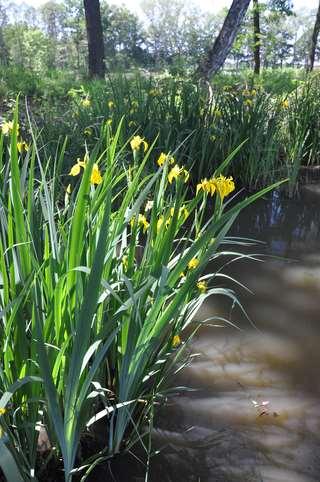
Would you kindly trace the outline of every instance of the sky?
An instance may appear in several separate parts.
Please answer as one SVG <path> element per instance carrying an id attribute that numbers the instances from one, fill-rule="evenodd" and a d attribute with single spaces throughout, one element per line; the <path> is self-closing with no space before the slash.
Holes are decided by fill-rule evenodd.
<path id="1" fill-rule="evenodd" d="M 200 7 L 203 11 L 217 12 L 222 8 L 230 5 L 231 0 L 194 0 L 194 3 Z M 318 7 L 318 0 L 293 0 L 294 8 L 298 10 L 305 9 L 309 10 Z M 137 13 L 139 9 L 140 0 L 111 0 L 110 4 L 120 5 L 124 5 L 133 11 Z M 38 6 L 46 2 L 48 0 L 15 0 L 16 3 L 20 3 L 24 2 L 34 6 Z"/>
<path id="2" fill-rule="evenodd" d="M 194 3 L 199 6 L 202 11 L 215 13 L 219 12 L 222 8 L 231 6 L 232 0 L 193 0 L 193 4 Z M 145 20 L 143 13 L 140 7 L 141 0 L 109 0 L 109 3 L 115 5 L 124 5 L 141 18 L 141 20 Z M 293 0 L 294 9 L 298 11 L 299 10 L 306 10 L 317 9 L 319 0 Z M 14 0 L 15 3 L 27 3 L 35 7 L 44 4 L 48 0 Z"/>

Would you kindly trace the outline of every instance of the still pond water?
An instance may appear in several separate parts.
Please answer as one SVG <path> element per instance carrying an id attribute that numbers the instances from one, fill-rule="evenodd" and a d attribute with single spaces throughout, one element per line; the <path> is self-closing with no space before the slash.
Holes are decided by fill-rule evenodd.
<path id="1" fill-rule="evenodd" d="M 245 211 L 233 229 L 233 235 L 251 237 L 262 241 L 266 244 L 251 247 L 248 252 L 266 254 L 263 262 L 237 262 L 229 272 L 249 288 L 253 295 L 239 288 L 237 292 L 254 326 L 236 308 L 230 313 L 230 307 L 213 299 L 206 304 L 198 315 L 198 319 L 205 319 L 213 315 L 231 316 L 232 322 L 241 329 L 203 327 L 193 342 L 192 352 L 200 355 L 179 376 L 176 384 L 196 388 L 197 391 L 184 393 L 177 397 L 160 413 L 159 426 L 154 435 L 154 445 L 162 451 L 154 460 L 149 481 L 154 482 L 236 482 L 320 482 L 320 250 L 320 201 L 284 200 L 275 192 L 270 199 L 264 200 Z M 130 479 L 123 475 L 119 481 L 124 482 Z M 129 480 L 144 480 L 134 476 Z"/>

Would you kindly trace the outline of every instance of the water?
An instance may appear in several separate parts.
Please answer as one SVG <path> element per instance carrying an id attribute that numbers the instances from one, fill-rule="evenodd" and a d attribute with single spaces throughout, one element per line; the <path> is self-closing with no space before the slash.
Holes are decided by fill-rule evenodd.
<path id="1" fill-rule="evenodd" d="M 232 310 L 231 319 L 240 329 L 229 327 L 203 327 L 193 342 L 192 352 L 200 354 L 180 376 L 176 383 L 196 388 L 196 392 L 183 393 L 165 408 L 159 418 L 159 427 L 154 436 L 154 445 L 162 451 L 153 461 L 152 482 L 174 481 L 217 482 L 233 481 L 294 482 L 320 482 L 320 266 L 320 216 L 319 203 L 304 200 L 294 201 L 283 200 L 275 193 L 271 199 L 262 201 L 244 212 L 233 231 L 234 235 L 260 239 L 265 245 L 251 247 L 248 252 L 277 256 L 265 258 L 263 263 L 242 261 L 232 266 L 231 273 L 255 293 L 238 292 L 254 327 L 239 310 Z M 225 315 L 230 313 L 230 306 L 212 299 L 198 315 L 199 320 L 215 314 Z"/>

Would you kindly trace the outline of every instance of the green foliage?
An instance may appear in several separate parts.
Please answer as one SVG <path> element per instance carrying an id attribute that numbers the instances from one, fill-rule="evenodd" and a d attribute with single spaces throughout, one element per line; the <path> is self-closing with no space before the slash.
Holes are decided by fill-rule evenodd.
<path id="1" fill-rule="evenodd" d="M 134 66 L 149 68 L 173 67 L 176 71 L 195 69 L 221 28 L 226 13 L 225 9 L 213 14 L 201 11 L 196 3 L 177 0 L 165 1 L 145 0 L 142 4 L 143 15 L 148 20 L 142 23 L 136 13 L 122 6 L 118 7 L 101 0 L 101 15 L 105 46 L 107 71 L 125 70 Z M 67 0 L 63 2 L 52 0 L 37 8 L 31 7 L 25 4 L 18 5 L 13 2 L 3 7 L 0 1 L 0 64 L 20 65 L 36 71 L 68 69 L 81 74 L 86 74 L 87 44 L 83 4 L 82 0 Z M 260 39 L 262 66 L 267 67 L 294 65 L 304 66 L 313 23 L 312 11 L 301 12 L 291 15 L 289 2 L 282 0 L 270 2 L 259 2 L 261 33 Z M 249 12 L 242 25 L 228 60 L 232 67 L 251 66 L 253 57 L 252 11 Z"/>
<path id="2" fill-rule="evenodd" d="M 292 12 L 293 4 L 291 0 L 270 0 L 270 8 L 275 11 L 287 14 L 288 15 L 292 15 Z"/>
<path id="3" fill-rule="evenodd" d="M 194 182 L 213 173 L 229 152 L 245 141 L 245 145 L 236 155 L 229 172 L 245 186 L 254 189 L 287 175 L 286 170 L 291 157 L 287 150 L 292 138 L 287 121 L 296 104 L 290 100 L 288 109 L 285 100 L 292 90 L 290 97 L 296 99 L 298 112 L 305 113 L 306 106 L 313 105 L 304 116 L 308 132 L 316 132 L 317 120 L 315 95 L 310 96 L 312 91 L 298 87 L 304 84 L 302 80 L 297 81 L 297 73 L 286 71 L 280 73 L 272 83 L 272 71 L 268 71 L 257 81 L 251 73 L 248 77 L 229 77 L 224 74 L 216 79 L 213 96 L 209 100 L 206 90 L 186 79 L 168 76 L 146 78 L 140 75 L 130 78 L 126 76 L 116 76 L 109 79 L 107 83 L 97 82 L 84 85 L 72 98 L 71 115 L 75 121 L 75 132 L 78 139 L 80 132 L 89 146 L 94 146 L 99 134 L 98 127 L 102 119 L 114 127 L 124 115 L 123 130 L 124 140 L 137 132 L 151 138 L 158 136 L 158 151 L 173 151 L 175 145 L 180 145 L 177 155 L 179 162 L 187 166 L 191 171 Z M 315 153 L 317 143 L 308 142 L 303 155 L 299 157 L 299 166 L 308 156 L 308 164 L 318 163 Z M 68 127 L 70 122 L 67 118 L 65 122 L 54 134 L 46 133 L 47 138 L 61 135 L 63 130 L 74 136 Z M 71 142 L 72 159 L 80 156 L 79 146 Z M 296 135 L 299 129 L 304 130 L 303 123 L 297 120 Z M 83 101 L 87 96 L 90 100 L 90 105 L 84 105 Z M 304 109 L 299 108 L 298 103 L 304 104 Z M 272 87 L 272 93 L 265 90 Z"/>
<path id="4" fill-rule="evenodd" d="M 33 114 L 39 128 L 38 134 L 48 157 L 54 158 L 58 140 L 68 136 L 65 159 L 66 169 L 72 165 L 77 158 L 84 155 L 84 142 L 92 150 L 100 138 L 100 124 L 104 123 L 113 126 L 118 125 L 122 118 L 121 143 L 136 133 L 151 139 L 158 137 L 156 153 L 173 151 L 178 145 L 177 160 L 190 169 L 193 183 L 211 174 L 229 153 L 246 140 L 244 147 L 237 153 L 229 171 L 244 186 L 252 190 L 288 175 L 292 177 L 292 185 L 295 185 L 300 164 L 318 164 L 318 102 L 317 97 L 318 75 L 308 78 L 304 72 L 291 69 L 267 70 L 257 79 L 250 71 L 242 71 L 236 74 L 222 73 L 216 77 L 212 96 L 202 87 L 185 78 L 166 74 L 148 77 L 138 73 L 110 76 L 107 81 L 75 82 L 71 74 L 54 72 L 46 78 L 30 74 L 23 75 L 19 69 L 4 69 L 4 81 L 13 88 L 9 98 L 24 90 L 30 95 Z M 291 147 L 295 139 L 301 150 L 300 154 L 293 154 Z M 129 160 L 130 148 L 126 148 L 122 155 Z M 292 170 L 290 166 L 294 157 L 296 169 Z M 22 122 L 22 128 L 27 131 L 27 126 Z"/>
<path id="5" fill-rule="evenodd" d="M 208 215 L 206 208 L 208 193 L 206 183 L 193 197 L 187 189 L 188 171 L 171 164 L 171 155 L 162 160 L 163 166 L 150 174 L 145 170 L 147 164 L 156 164 L 155 140 L 150 149 L 143 139 L 136 137 L 131 140 L 131 158 L 126 168 L 124 161 L 125 144 L 122 140 L 122 120 L 114 130 L 104 124 L 100 125 L 99 137 L 84 159 L 75 164 L 67 177 L 70 187 L 65 191 L 64 159 L 66 143 L 61 146 L 53 159 L 45 159 L 45 150 L 37 142 L 31 125 L 32 139 L 28 148 L 19 147 L 18 105 L 16 105 L 12 123 L 3 124 L 0 140 L 0 177 L 2 210 L 0 220 L 1 323 L 0 420 L 0 464 L 13 480 L 45 480 L 47 460 L 63 460 L 65 481 L 71 481 L 75 473 L 89 473 L 93 464 L 133 448 L 136 443 L 143 443 L 155 402 L 161 402 L 163 394 L 178 361 L 182 363 L 185 344 L 194 314 L 208 296 L 224 295 L 237 302 L 233 291 L 219 287 L 220 271 L 203 274 L 209 261 L 215 259 L 216 266 L 223 263 L 222 243 L 228 244 L 227 233 L 238 213 L 271 187 L 231 206 L 224 198 L 233 190 L 233 182 L 220 176 L 235 154 L 231 154 L 210 180 L 214 203 Z M 103 420 L 104 442 L 100 448 L 90 445 L 98 420 Z M 38 431 L 45 435 L 49 458 L 41 457 L 38 450 Z M 73 92 L 73 96 L 83 96 L 82 90 Z"/>
<path id="6" fill-rule="evenodd" d="M 136 15 L 132 13 L 127 9 L 123 7 L 110 6 L 106 3 L 102 3 L 101 10 L 101 18 L 104 35 L 105 47 L 106 63 L 109 70 L 120 69 L 118 68 L 126 69 L 133 63 L 139 64 L 147 62 L 147 56 L 143 48 L 145 41 L 145 33 L 141 24 Z"/>
<path id="7" fill-rule="evenodd" d="M 256 190 L 259 185 L 265 185 L 273 179 L 278 179 L 280 141 L 278 134 L 279 125 L 278 123 L 280 106 L 278 101 L 260 89 L 226 91 L 217 98 L 215 107 L 216 117 L 212 130 L 212 134 L 216 143 L 215 156 L 218 160 L 232 146 L 238 145 L 246 140 L 245 144 L 237 155 L 232 167 L 232 174 L 246 186 Z M 223 134 L 228 131 L 228 135 Z"/>
<path id="8" fill-rule="evenodd" d="M 306 80 L 307 76 L 305 71 L 301 69 L 286 68 L 282 69 L 273 69 L 263 69 L 260 79 L 256 81 L 266 92 L 277 95 L 281 95 L 285 96 L 296 90 L 299 85 Z"/>
<path id="9" fill-rule="evenodd" d="M 16 25 L 7 27 L 4 38 L 4 42 L 8 45 L 10 45 L 9 57 L 11 62 L 15 65 L 21 66 L 24 70 L 39 72 L 46 69 L 46 59 L 50 41 L 41 30 L 33 28 L 29 28 L 24 25 Z"/>
<path id="10" fill-rule="evenodd" d="M 288 174 L 290 178 L 290 192 L 293 193 L 297 190 L 297 181 L 301 165 L 308 166 L 319 164 L 320 148 L 320 123 L 318 114 L 320 106 L 319 94 L 320 82 L 319 73 L 311 76 L 294 91 L 289 95 L 286 101 L 288 105 L 286 114 L 284 118 L 282 134 L 283 138 L 283 146 L 287 161 Z"/>

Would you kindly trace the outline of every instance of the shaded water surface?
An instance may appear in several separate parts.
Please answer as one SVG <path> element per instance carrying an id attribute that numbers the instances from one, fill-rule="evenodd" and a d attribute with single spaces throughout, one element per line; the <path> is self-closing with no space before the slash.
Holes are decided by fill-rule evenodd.
<path id="1" fill-rule="evenodd" d="M 196 392 L 186 393 L 176 398 L 173 404 L 165 409 L 161 429 L 155 432 L 154 443 L 163 450 L 155 460 L 151 481 L 210 481 L 320 482 L 320 217 L 319 202 L 281 200 L 275 192 L 271 199 L 262 201 L 244 212 L 233 231 L 233 235 L 251 237 L 263 241 L 266 245 L 251 247 L 248 252 L 277 256 L 264 258 L 264 262 L 238 262 L 231 267 L 230 273 L 252 290 L 254 295 L 241 291 L 239 297 L 255 327 L 237 310 L 232 310 L 231 319 L 241 330 L 230 327 L 217 328 L 203 327 L 194 341 L 192 351 L 200 354 L 179 377 L 178 383 L 196 388 Z M 204 319 L 216 314 L 221 315 L 229 314 L 230 309 L 213 299 L 203 307 L 197 318 Z"/>

